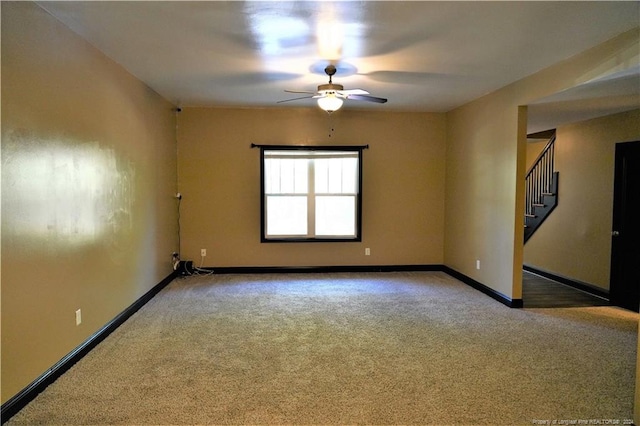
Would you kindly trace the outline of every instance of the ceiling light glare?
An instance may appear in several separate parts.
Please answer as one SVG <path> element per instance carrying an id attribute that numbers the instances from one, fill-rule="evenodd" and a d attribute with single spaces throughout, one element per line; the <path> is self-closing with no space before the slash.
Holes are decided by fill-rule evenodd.
<path id="1" fill-rule="evenodd" d="M 324 97 L 318 98 L 317 102 L 319 107 L 325 111 L 331 113 L 341 108 L 342 104 L 343 104 L 343 100 L 337 97 L 334 93 L 330 93 Z"/>

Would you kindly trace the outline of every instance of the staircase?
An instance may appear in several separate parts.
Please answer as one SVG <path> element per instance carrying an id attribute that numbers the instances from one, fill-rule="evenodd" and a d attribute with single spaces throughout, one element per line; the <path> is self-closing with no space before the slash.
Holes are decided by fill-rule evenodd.
<path id="1" fill-rule="evenodd" d="M 558 179 L 559 173 L 554 171 L 554 146 L 556 138 L 554 134 L 549 141 L 527 174 L 526 179 L 525 214 L 524 243 L 526 243 L 558 204 Z"/>

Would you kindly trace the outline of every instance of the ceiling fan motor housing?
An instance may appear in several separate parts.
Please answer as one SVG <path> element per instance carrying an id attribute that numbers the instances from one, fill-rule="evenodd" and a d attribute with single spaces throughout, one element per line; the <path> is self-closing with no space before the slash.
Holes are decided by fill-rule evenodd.
<path id="1" fill-rule="evenodd" d="M 327 91 L 340 91 L 344 90 L 344 89 L 343 85 L 330 83 L 328 84 L 323 84 L 318 86 L 318 92 Z"/>

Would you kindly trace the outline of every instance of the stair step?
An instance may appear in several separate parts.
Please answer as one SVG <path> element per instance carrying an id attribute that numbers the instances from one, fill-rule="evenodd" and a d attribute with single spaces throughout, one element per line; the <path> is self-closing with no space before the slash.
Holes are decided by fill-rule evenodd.
<path id="1" fill-rule="evenodd" d="M 558 204 L 558 195 L 559 189 L 558 182 L 559 172 L 554 171 L 553 159 L 556 139 L 554 132 L 545 147 L 527 173 L 525 180 L 526 192 L 525 196 L 527 201 L 524 213 L 525 217 L 524 242 L 526 243 L 531 236 L 546 219 Z"/>

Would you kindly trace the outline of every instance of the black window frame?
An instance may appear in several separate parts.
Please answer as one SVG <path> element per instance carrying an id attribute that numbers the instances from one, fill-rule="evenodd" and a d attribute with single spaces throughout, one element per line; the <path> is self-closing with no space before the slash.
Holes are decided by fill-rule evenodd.
<path id="1" fill-rule="evenodd" d="M 323 242 L 362 242 L 362 209 L 363 175 L 363 150 L 369 148 L 368 145 L 357 146 L 337 145 L 339 146 L 313 145 L 258 145 L 252 144 L 252 147 L 256 147 L 260 148 L 260 230 L 262 243 Z M 358 176 L 356 200 L 356 235 L 350 238 L 336 237 L 331 238 L 323 237 L 267 237 L 266 232 L 266 214 L 265 210 L 266 206 L 265 181 L 265 151 L 279 151 L 340 151 L 357 152 L 358 156 Z"/>

